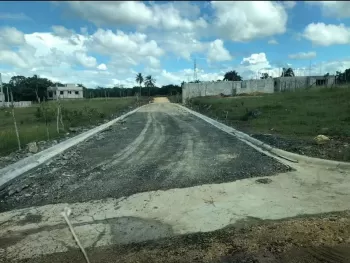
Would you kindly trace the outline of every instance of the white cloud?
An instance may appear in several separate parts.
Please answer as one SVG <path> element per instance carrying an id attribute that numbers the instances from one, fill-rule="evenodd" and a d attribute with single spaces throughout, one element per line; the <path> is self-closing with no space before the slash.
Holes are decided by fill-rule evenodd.
<path id="1" fill-rule="evenodd" d="M 142 28 L 152 27 L 157 29 L 162 28 L 166 30 L 183 30 L 190 31 L 196 28 L 205 28 L 207 25 L 206 21 L 201 18 L 196 19 L 195 14 L 199 15 L 200 9 L 190 2 L 182 3 L 173 2 L 157 4 L 150 2 L 150 6 L 145 5 L 143 2 L 131 1 L 107 2 L 103 1 L 97 2 L 75 1 L 67 3 L 70 9 L 77 15 L 85 19 L 94 23 L 98 26 L 105 25 L 129 25 L 138 26 Z"/>
<path id="2" fill-rule="evenodd" d="M 158 57 L 164 54 L 164 52 L 157 44 L 154 40 L 147 41 L 147 35 L 140 33 L 125 34 L 123 31 L 117 30 L 116 34 L 109 30 L 99 29 L 90 37 L 88 47 L 102 54 L 110 55 L 116 52 L 119 52 L 125 54 L 140 56 L 151 56 Z"/>
<path id="3" fill-rule="evenodd" d="M 316 52 L 298 52 L 300 53 L 292 54 L 288 55 L 289 58 L 294 59 L 308 59 L 315 58 L 316 56 Z"/>
<path id="4" fill-rule="evenodd" d="M 243 59 L 241 63 L 243 65 L 260 65 L 268 63 L 265 53 L 257 53 L 255 54 L 251 54 L 251 56 L 244 58 Z"/>
<path id="5" fill-rule="evenodd" d="M 270 39 L 268 42 L 268 44 L 272 45 L 276 45 L 280 43 L 276 42 L 278 41 L 274 39 Z"/>
<path id="6" fill-rule="evenodd" d="M 80 1 L 72 1 L 66 3 L 71 9 L 74 13 L 82 18 L 92 22 L 99 26 L 104 24 L 113 25 L 124 25 L 147 24 L 153 20 L 152 12 L 144 3 L 135 1 L 126 1 L 112 2 L 100 1 L 96 2 Z"/>
<path id="7" fill-rule="evenodd" d="M 350 28 L 344 26 L 344 24 L 336 25 L 331 24 L 327 25 L 323 23 L 310 23 L 304 30 L 303 37 L 309 40 L 314 44 L 324 46 L 328 46 L 338 44 L 350 44 Z"/>
<path id="8" fill-rule="evenodd" d="M 194 6 L 187 1 L 185 8 L 179 8 L 179 4 L 169 2 L 164 4 L 155 4 L 152 6 L 154 23 L 153 26 L 157 27 L 161 27 L 166 30 L 173 30 L 178 29 L 176 30 L 192 31 L 198 28 L 207 28 L 207 22 L 202 18 L 200 18 L 191 20 L 182 15 L 185 13 L 187 17 L 192 16 L 188 12 L 189 10 L 185 11 L 187 5 L 187 8 L 192 6 Z M 198 8 L 197 13 L 199 16 Z"/>
<path id="9" fill-rule="evenodd" d="M 193 69 L 191 69 L 187 68 L 179 71 L 173 72 L 169 72 L 166 70 L 162 70 L 158 76 L 157 79 L 157 85 L 161 86 L 164 85 L 171 84 L 175 84 L 180 85 L 183 81 L 187 82 L 193 80 Z M 208 72 L 204 71 L 206 70 L 198 69 L 197 72 L 197 78 L 201 81 L 215 81 L 219 79 L 223 79 L 224 72 L 214 72 L 216 73 Z"/>
<path id="10" fill-rule="evenodd" d="M 349 18 L 350 16 L 350 4 L 346 1 L 307 1 L 308 4 L 312 5 L 316 5 L 320 6 L 322 11 L 323 15 L 328 17 L 345 18 Z"/>
<path id="11" fill-rule="evenodd" d="M 103 64 L 98 65 L 97 69 L 102 70 L 107 70 L 107 66 L 106 65 L 102 63 Z"/>
<path id="12" fill-rule="evenodd" d="M 255 39 L 284 33 L 286 30 L 287 14 L 282 3 L 269 1 L 261 1 L 241 2 L 237 1 L 233 2 L 227 1 L 213 1 L 211 4 L 215 11 L 215 15 L 214 26 L 215 30 L 221 38 L 230 39 L 233 41 L 249 41 Z"/>
<path id="13" fill-rule="evenodd" d="M 80 35 L 70 38 L 65 38 L 58 36 L 52 34 L 47 32 L 33 32 L 35 33 L 25 35 L 25 39 L 28 44 L 29 45 L 36 49 L 36 56 L 45 56 L 52 53 L 53 48 L 54 49 L 61 52 L 66 55 L 71 55 L 77 51 L 86 51 L 85 42 L 86 38 Z"/>
<path id="14" fill-rule="evenodd" d="M 12 67 L 11 71 L 26 76 L 34 74 L 38 74 L 43 77 L 47 76 L 53 80 L 58 80 L 62 82 L 74 82 L 79 83 L 83 82 L 86 86 L 91 87 L 98 85 L 111 85 L 115 84 L 113 79 L 119 79 L 120 83 L 125 85 L 127 79 L 134 78 L 132 67 L 138 65 L 148 66 L 155 70 L 160 68 L 160 62 L 159 58 L 165 53 L 154 40 L 149 40 L 146 34 L 138 33 L 131 33 L 127 34 L 121 31 L 114 33 L 109 30 L 103 30 L 101 29 L 90 35 L 87 32 L 83 35 L 74 32 L 61 26 L 53 26 L 53 32 L 34 32 L 30 34 L 24 34 L 14 28 L 1 28 L 3 33 L 0 36 L 6 36 L 6 42 L 1 40 L 0 53 L 1 65 Z M 110 60 L 98 61 L 98 54 L 108 56 Z M 11 50 L 13 46 L 17 47 L 15 51 Z M 84 67 L 78 70 L 76 65 Z M 95 53 L 96 57 L 91 55 L 91 51 Z M 9 72 L 6 68 L 1 72 Z M 89 74 L 89 76 L 84 76 L 84 73 Z"/>
<path id="15" fill-rule="evenodd" d="M 227 61 L 232 59 L 232 57 L 227 49 L 225 49 L 223 42 L 221 39 L 216 39 L 216 40 L 210 43 L 207 57 L 209 62 L 214 61 L 212 62 Z"/>
<path id="16" fill-rule="evenodd" d="M 7 64 L 12 65 L 16 67 L 23 68 L 27 68 L 28 66 L 27 62 L 18 54 L 15 52 L 6 50 L 2 50 L 1 52 L 0 50 L 0 59 L 2 63 L 3 64 Z"/>
<path id="17" fill-rule="evenodd" d="M 337 71 L 344 72 L 345 70 L 350 68 L 350 61 L 349 57 L 348 59 L 329 61 L 325 62 L 320 65 L 316 66 L 317 70 L 320 66 L 322 70 L 322 73 L 326 73 L 335 74 L 336 72 Z"/>
<path id="18" fill-rule="evenodd" d="M 22 13 L 0 13 L 0 20 L 31 20 L 31 18 L 30 18 L 26 15 Z"/>
<path id="19" fill-rule="evenodd" d="M 238 73 L 244 78 L 242 79 L 253 79 L 260 78 L 262 73 L 268 73 L 268 74 L 273 77 L 277 77 L 281 75 L 280 74 L 281 68 L 276 65 L 271 65 L 267 58 L 265 52 L 260 52 L 262 53 L 256 53 L 252 54 L 248 57 L 243 58 L 239 66 L 236 68 Z"/>
<path id="20" fill-rule="evenodd" d="M 75 55 L 78 62 L 83 66 L 87 68 L 92 68 L 96 67 L 97 62 L 95 57 L 89 56 L 83 52 L 76 52 Z"/>
<path id="21" fill-rule="evenodd" d="M 16 46 L 21 45 L 25 43 L 24 34 L 20 31 L 13 27 L 3 27 L 1 28 L 0 29 L 0 48 L 2 45 L 11 46 Z"/>
<path id="22" fill-rule="evenodd" d="M 177 56 L 185 59 L 190 61 L 192 53 L 201 53 L 206 51 L 208 47 L 207 43 L 200 42 L 196 37 L 195 33 L 191 32 L 163 32 L 162 34 L 154 33 L 149 34 L 167 53 L 171 53 Z"/>
<path id="23" fill-rule="evenodd" d="M 69 37 L 73 35 L 74 33 L 74 31 L 72 30 L 70 30 L 62 26 L 52 26 L 53 33 L 58 36 L 63 37 Z"/>
<path id="24" fill-rule="evenodd" d="M 160 68 L 160 60 L 152 56 L 147 56 L 148 64 L 152 69 L 156 69 Z"/>
<path id="25" fill-rule="evenodd" d="M 297 3 L 296 1 L 284 1 L 282 2 L 287 9 L 291 9 L 294 8 Z"/>

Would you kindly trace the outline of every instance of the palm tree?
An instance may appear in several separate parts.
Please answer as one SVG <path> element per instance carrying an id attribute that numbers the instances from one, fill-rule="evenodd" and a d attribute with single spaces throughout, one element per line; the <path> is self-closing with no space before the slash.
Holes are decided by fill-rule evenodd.
<path id="1" fill-rule="evenodd" d="M 138 73 L 136 76 L 136 82 L 139 83 L 140 91 L 140 97 L 141 95 L 141 87 L 144 80 L 142 74 L 143 73 Z"/>
<path id="2" fill-rule="evenodd" d="M 234 70 L 232 71 L 226 72 L 224 76 L 224 79 L 222 80 L 227 81 L 241 81 L 242 79 L 242 77 L 238 75 L 238 73 Z"/>
<path id="3" fill-rule="evenodd" d="M 155 81 L 154 77 L 153 79 L 151 75 L 148 75 L 145 79 L 145 86 L 148 87 L 149 95 L 150 97 L 150 88 L 155 86 L 156 79 Z"/>

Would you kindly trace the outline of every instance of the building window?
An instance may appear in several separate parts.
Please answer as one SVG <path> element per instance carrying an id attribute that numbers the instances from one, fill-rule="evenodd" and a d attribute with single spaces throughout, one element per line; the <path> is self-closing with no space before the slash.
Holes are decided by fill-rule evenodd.
<path id="1" fill-rule="evenodd" d="M 72 94 L 72 92 L 70 91 L 68 91 L 68 94 Z"/>
<path id="2" fill-rule="evenodd" d="M 79 91 L 75 91 L 75 95 L 79 95 Z"/>
<path id="3" fill-rule="evenodd" d="M 316 80 L 316 86 L 325 86 L 326 84 L 326 79 L 320 79 Z"/>
<path id="4" fill-rule="evenodd" d="M 60 95 L 63 95 L 64 93 L 64 91 L 60 91 Z"/>

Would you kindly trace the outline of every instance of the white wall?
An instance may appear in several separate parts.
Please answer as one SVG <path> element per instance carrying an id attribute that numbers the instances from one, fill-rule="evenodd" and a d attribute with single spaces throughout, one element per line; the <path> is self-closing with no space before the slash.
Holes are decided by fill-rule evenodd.
<path id="1" fill-rule="evenodd" d="M 83 98 L 83 92 L 82 90 L 78 91 L 76 90 L 72 91 L 66 90 L 59 90 L 57 91 L 52 91 L 52 95 L 53 93 L 52 99 L 56 100 L 58 96 L 59 98 L 60 99 L 79 99 Z M 78 94 L 75 93 L 78 92 Z M 64 94 L 61 94 L 62 93 Z"/>
<path id="2" fill-rule="evenodd" d="M 182 87 L 182 92 L 183 104 L 188 99 L 195 97 L 206 96 L 213 96 L 221 94 L 233 96 L 237 94 L 250 93 L 254 92 L 273 93 L 274 91 L 274 83 L 273 79 L 266 79 L 264 80 L 257 80 L 235 81 L 227 81 L 211 82 L 189 83 L 184 83 Z"/>
<path id="3" fill-rule="evenodd" d="M 237 90 L 237 94 L 240 94 L 247 93 L 247 94 L 255 92 L 269 93 L 273 93 L 274 91 L 274 81 L 272 78 L 267 78 L 269 79 L 248 80 L 246 80 L 242 81 L 241 88 Z"/>
<path id="4" fill-rule="evenodd" d="M 14 102 L 14 107 L 16 108 L 29 107 L 33 104 L 32 103 L 31 101 L 22 101 L 18 102 Z M 5 103 L 1 103 L 0 106 L 7 107 L 11 107 L 12 105 L 12 103 L 10 102 L 3 102 Z"/>
<path id="5" fill-rule="evenodd" d="M 221 93 L 225 95 L 231 95 L 229 96 L 235 95 L 237 91 L 240 87 L 241 83 L 240 81 L 222 81 L 218 82 L 211 82 L 189 83 L 184 83 L 182 87 L 182 94 L 183 102 L 190 98 L 202 96 L 213 96 L 221 94 Z"/>

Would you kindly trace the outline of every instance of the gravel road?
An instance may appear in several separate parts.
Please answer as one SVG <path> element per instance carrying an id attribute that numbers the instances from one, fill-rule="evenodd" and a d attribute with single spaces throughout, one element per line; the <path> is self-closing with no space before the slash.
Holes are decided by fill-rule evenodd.
<path id="1" fill-rule="evenodd" d="M 119 198 L 141 192 L 187 187 L 206 184 L 230 182 L 241 179 L 260 176 L 269 176 L 290 170 L 288 167 L 242 143 L 234 137 L 225 133 L 170 103 L 156 103 L 148 105 L 126 119 L 126 123 L 119 123 L 73 148 L 48 162 L 14 180 L 0 192 L 0 212 L 8 211 L 14 209 L 50 204 L 80 202 L 110 198 Z"/>

